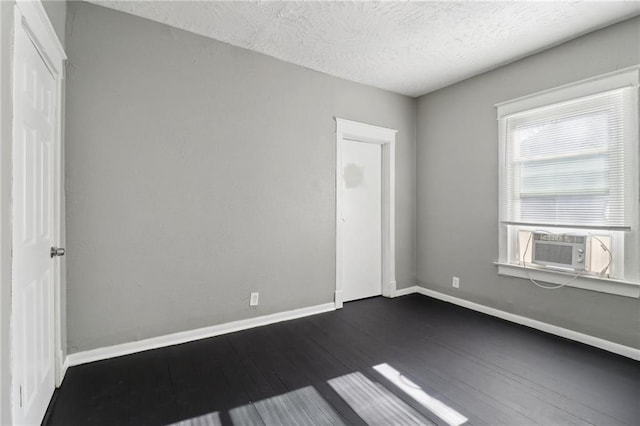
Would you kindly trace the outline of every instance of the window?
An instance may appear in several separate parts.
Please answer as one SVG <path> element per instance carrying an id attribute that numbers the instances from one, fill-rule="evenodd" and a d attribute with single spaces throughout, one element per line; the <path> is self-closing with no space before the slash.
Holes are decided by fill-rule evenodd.
<path id="1" fill-rule="evenodd" d="M 497 105 L 500 133 L 500 264 L 550 270 L 550 266 L 538 264 L 532 256 L 532 233 L 585 235 L 587 239 L 584 268 L 556 268 L 557 272 L 578 274 L 594 278 L 640 282 L 639 218 L 638 157 L 638 66 L 578 83 Z"/>

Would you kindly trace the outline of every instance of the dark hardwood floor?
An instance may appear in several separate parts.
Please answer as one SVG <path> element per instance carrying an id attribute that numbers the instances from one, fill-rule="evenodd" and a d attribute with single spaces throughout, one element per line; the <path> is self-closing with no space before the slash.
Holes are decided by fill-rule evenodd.
<path id="1" fill-rule="evenodd" d="M 605 425 L 640 425 L 640 363 L 623 357 L 419 295 L 412 295 L 394 299 L 374 298 L 345 304 L 342 310 L 179 345 L 70 368 L 47 417 L 47 425 L 163 425 L 182 421 L 184 425 L 247 424 L 444 424 L 448 423 L 372 368 L 385 363 L 402 374 L 401 381 L 414 390 L 418 385 L 422 391 L 469 419 L 465 424 L 512 425 L 567 425 L 582 424 Z"/>

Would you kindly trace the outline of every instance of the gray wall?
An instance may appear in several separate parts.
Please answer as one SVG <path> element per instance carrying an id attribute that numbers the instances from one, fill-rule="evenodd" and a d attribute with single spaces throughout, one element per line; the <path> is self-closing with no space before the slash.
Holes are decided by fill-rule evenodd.
<path id="1" fill-rule="evenodd" d="M 42 3 L 53 26 L 55 31 L 64 48 L 65 45 L 65 32 L 66 24 L 67 0 L 42 0 Z"/>
<path id="2" fill-rule="evenodd" d="M 640 347 L 640 307 L 639 300 L 565 287 L 554 291 L 540 289 L 524 279 L 500 277 L 492 262 L 498 258 L 498 140 L 495 103 L 640 63 L 640 18 L 635 18 L 590 34 L 530 57 L 419 98 L 417 162 L 418 174 L 418 219 L 417 280 L 426 287 L 472 301 L 634 347 Z M 450 284 L 453 275 L 461 277 L 460 289 L 454 291 Z"/>
<path id="3" fill-rule="evenodd" d="M 69 3 L 66 44 L 68 55 L 66 152 L 68 265 L 67 308 L 68 350 L 73 352 L 333 301 L 335 280 L 335 116 L 362 121 L 399 130 L 397 148 L 397 277 L 400 288 L 415 284 L 415 100 L 335 78 L 153 22 L 89 4 Z M 249 292 L 260 291 L 260 307 L 248 308 Z"/>

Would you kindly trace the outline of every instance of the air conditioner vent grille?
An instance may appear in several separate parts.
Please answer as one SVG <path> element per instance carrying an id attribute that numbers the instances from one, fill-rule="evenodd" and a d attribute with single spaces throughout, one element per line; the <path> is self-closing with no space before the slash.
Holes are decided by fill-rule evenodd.
<path id="1" fill-rule="evenodd" d="M 538 244 L 536 252 L 536 260 L 538 261 L 559 263 L 569 265 L 572 263 L 573 247 L 564 245 Z"/>
<path id="2" fill-rule="evenodd" d="M 533 232 L 532 262 L 540 265 L 581 270 L 585 270 L 585 255 L 586 241 L 587 237 L 585 235 L 557 234 L 552 234 Z"/>

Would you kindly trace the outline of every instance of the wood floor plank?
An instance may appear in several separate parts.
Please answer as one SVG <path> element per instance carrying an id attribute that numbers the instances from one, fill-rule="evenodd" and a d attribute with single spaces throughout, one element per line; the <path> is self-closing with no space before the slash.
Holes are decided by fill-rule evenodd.
<path id="1" fill-rule="evenodd" d="M 539 418 L 543 424 L 590 424 L 583 419 L 568 412 L 558 405 L 556 401 L 543 395 L 538 395 L 531 389 L 490 368 L 485 367 L 475 363 L 468 357 L 452 351 L 441 345 L 432 345 L 423 348 L 417 347 L 411 352 L 453 380 L 463 381 L 474 388 L 479 392 L 489 392 L 497 396 L 501 402 L 530 418 Z M 400 344 L 402 339 L 401 329 L 396 323 L 390 322 L 383 333 L 378 332 L 374 335 L 372 330 L 366 332 L 372 333 L 371 338 L 390 343 L 388 347 L 392 348 Z M 376 331 L 384 327 L 384 322 L 375 313 L 363 310 L 356 315 L 352 314 L 350 320 L 364 329 L 374 326 Z M 536 409 L 541 403 L 545 403 L 545 409 L 542 414 Z M 390 353 L 391 358 L 395 355 Z"/>
<path id="2" fill-rule="evenodd" d="M 397 422 L 445 425 L 445 421 L 372 367 L 385 363 L 425 395 L 448 406 L 468 419 L 468 425 L 637 425 L 640 418 L 640 363 L 635 361 L 423 296 L 413 295 L 393 299 L 373 298 L 345 304 L 342 310 L 174 346 L 70 368 L 47 417 L 47 425 L 256 425 L 285 424 L 287 420 L 304 424 L 337 424 L 362 425 L 380 418 L 396 409 Z M 380 399 L 376 406 L 366 405 L 375 393 Z M 394 410 L 375 411 L 386 404 Z"/>
<path id="3" fill-rule="evenodd" d="M 339 356 L 355 368 L 367 372 L 371 371 L 373 366 L 383 362 L 387 362 L 397 365 L 404 356 L 394 356 L 386 355 L 380 358 L 372 358 L 366 347 L 362 350 L 355 342 L 349 342 L 349 337 L 354 331 L 347 332 L 340 338 L 340 333 L 346 328 L 343 327 L 335 333 L 329 334 L 321 338 L 322 332 L 316 333 L 316 339 L 331 350 L 338 352 Z M 515 411 L 504 417 L 509 420 L 504 422 L 500 420 L 501 416 L 483 401 L 476 401 L 477 394 L 474 389 L 459 390 L 465 394 L 464 400 L 466 404 L 473 404 L 477 407 L 470 415 L 474 424 L 513 424 L 514 419 L 519 420 L 519 424 L 526 424 L 533 423 L 532 419 L 520 418 Z M 449 381 L 430 373 L 428 365 L 423 363 L 420 368 L 421 375 L 430 374 L 427 381 L 431 386 L 423 385 L 433 396 L 441 396 L 444 402 L 448 399 L 440 393 L 443 389 L 450 389 L 455 386 Z M 403 364 L 407 371 L 411 371 L 409 367 Z M 431 415 L 430 420 L 437 422 Z M 380 346 L 385 346 L 383 342 Z"/>
<path id="4" fill-rule="evenodd" d="M 475 313 L 485 321 L 478 322 L 473 334 L 456 332 L 454 327 L 449 328 L 445 326 L 432 328 L 427 338 L 432 343 L 443 345 L 476 361 L 495 369 L 498 374 L 505 375 L 523 384 L 537 394 L 571 412 L 581 419 L 599 424 L 631 423 L 637 418 L 637 410 L 629 410 L 635 406 L 633 400 L 638 394 L 638 369 L 627 370 L 627 377 L 623 380 L 600 368 L 602 363 L 592 361 L 594 352 L 599 356 L 606 355 L 609 362 L 605 365 L 619 368 L 616 361 L 623 361 L 623 365 L 629 365 L 629 360 L 608 354 L 603 351 L 523 327 Z M 438 317 L 437 310 L 443 306 L 448 312 L 444 314 L 451 316 L 449 304 L 436 301 L 430 307 L 430 318 L 434 319 Z M 620 399 L 602 398 L 602 392 L 620 392 L 628 397 Z M 513 337 L 509 345 L 497 345 L 493 336 L 505 336 Z M 469 312 L 465 308 L 454 307 L 462 317 Z M 524 350 L 532 341 L 535 345 L 535 350 Z M 481 332 L 487 322 L 492 326 L 485 332 Z M 597 376 L 599 381 L 593 382 L 594 372 Z M 579 395 L 579 401 L 571 396 Z M 412 318 L 412 321 L 421 322 L 417 318 Z M 523 341 L 523 335 L 530 338 Z M 540 337 L 546 341 L 540 342 Z"/>

